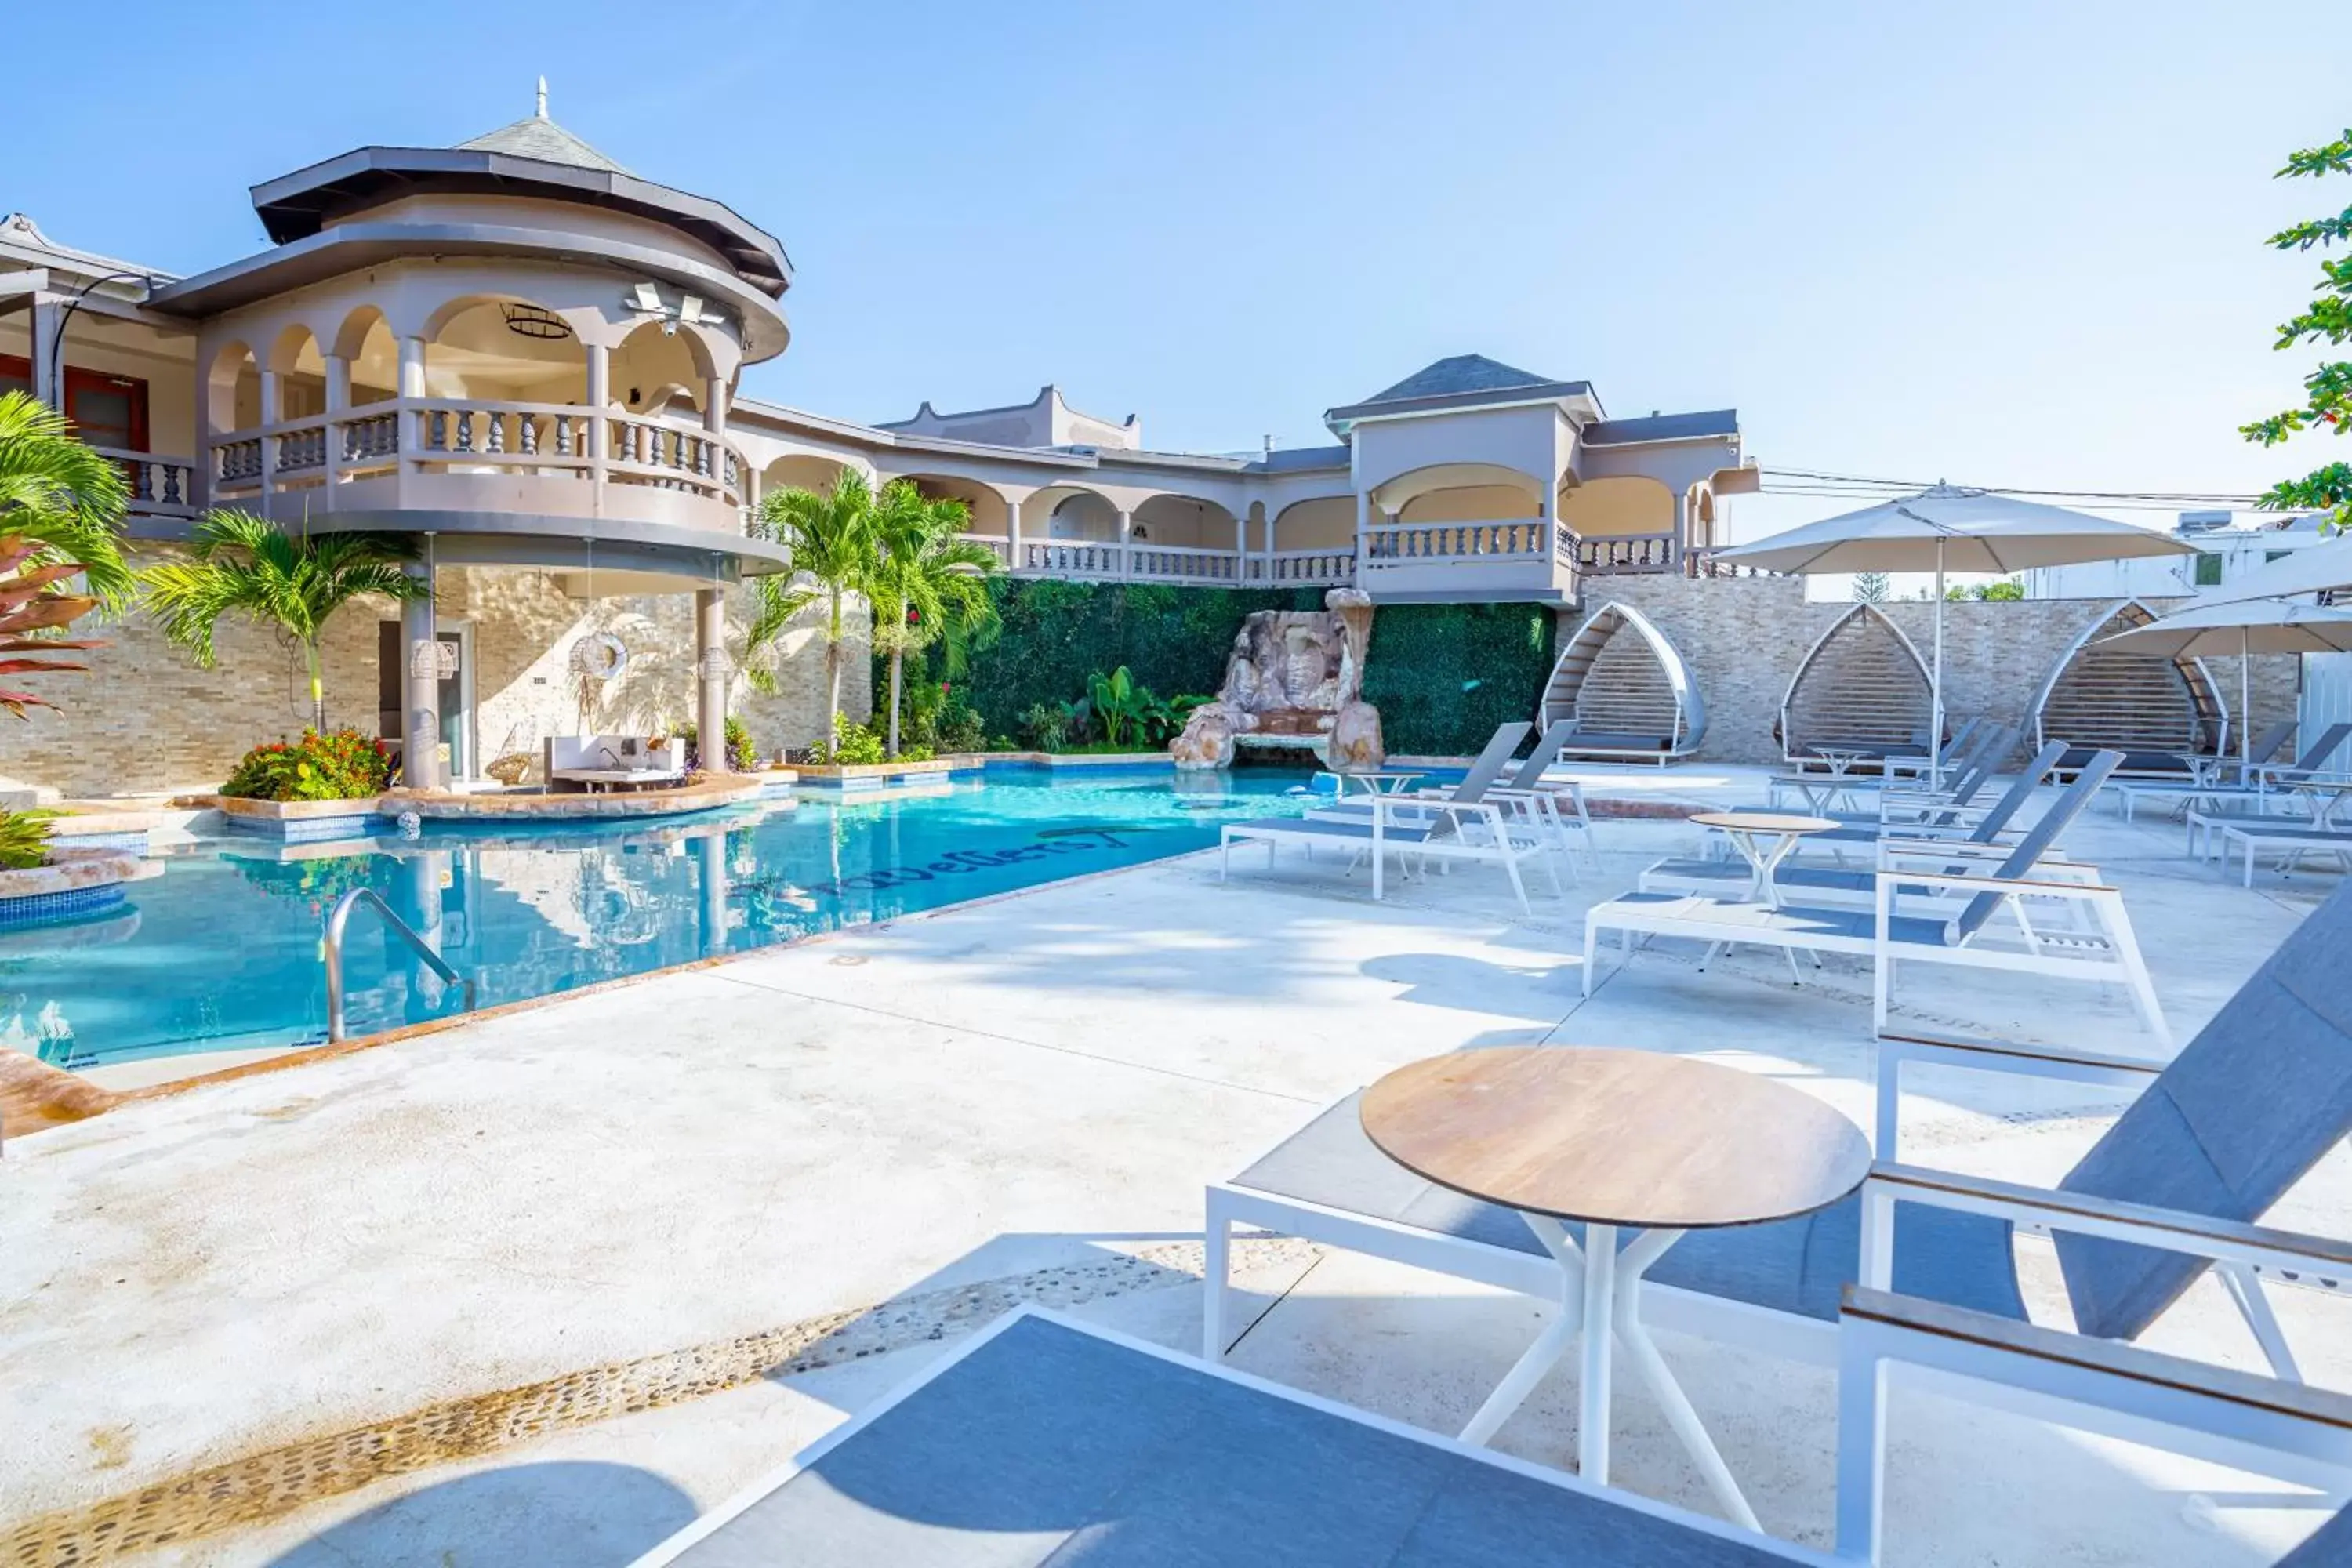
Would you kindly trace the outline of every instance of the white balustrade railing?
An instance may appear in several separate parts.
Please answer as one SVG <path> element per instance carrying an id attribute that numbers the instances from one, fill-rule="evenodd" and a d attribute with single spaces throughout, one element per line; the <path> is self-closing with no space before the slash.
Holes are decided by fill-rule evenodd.
<path id="1" fill-rule="evenodd" d="M 1118 579 L 1123 573 L 1122 551 L 1119 544 L 1077 541 L 1024 541 L 1020 571 L 1069 578 Z"/>
<path id="2" fill-rule="evenodd" d="M 131 512 L 193 517 L 197 510 L 194 504 L 194 458 L 103 447 L 92 448 L 122 468 L 129 489 Z"/>
<path id="3" fill-rule="evenodd" d="M 1372 570 L 1460 561 L 1547 560 L 1552 555 L 1551 525 L 1543 519 L 1383 524 L 1364 529 L 1364 566 Z"/>
<path id="4" fill-rule="evenodd" d="M 992 552 L 1002 566 L 1010 566 L 1011 542 L 1003 536 L 966 532 L 957 535 L 961 542 L 984 547 Z"/>
<path id="5" fill-rule="evenodd" d="M 1240 556 L 1234 551 L 1143 544 L 1129 544 L 1128 575 L 1133 580 L 1193 583 L 1232 584 L 1240 581 Z"/>
<path id="6" fill-rule="evenodd" d="M 1577 537 L 1575 564 L 1586 575 L 1667 573 L 1675 569 L 1675 534 L 1672 531 L 1643 534 L 1599 537 L 1580 536 Z"/>
<path id="7" fill-rule="evenodd" d="M 557 482 L 645 486 L 687 491 L 741 510 L 746 465 L 730 442 L 698 426 L 580 406 L 466 399 L 403 398 L 228 434 L 209 444 L 215 499 L 240 499 L 274 489 L 297 489 L 404 473 L 509 473 Z"/>
<path id="8" fill-rule="evenodd" d="M 1310 586 L 1351 584 L 1355 578 L 1356 552 L 1350 548 L 1284 551 L 1253 556 L 1248 563 L 1248 579 L 1255 583 Z"/>

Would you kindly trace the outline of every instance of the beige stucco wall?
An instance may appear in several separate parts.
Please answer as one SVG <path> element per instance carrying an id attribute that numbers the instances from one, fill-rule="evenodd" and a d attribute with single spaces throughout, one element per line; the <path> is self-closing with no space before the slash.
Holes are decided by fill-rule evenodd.
<path id="1" fill-rule="evenodd" d="M 18 722 L 0 714 L 0 790 L 53 788 L 71 797 L 214 788 L 249 745 L 298 734 L 310 717 L 299 658 L 262 629 L 230 620 L 218 628 L 218 667 L 201 670 L 142 616 L 103 628 L 110 646 L 90 654 L 91 673 L 42 680 L 40 689 L 65 709 Z M 537 753 L 541 737 L 576 732 L 579 699 L 565 665 L 572 643 L 589 631 L 614 631 L 631 648 L 630 667 L 604 689 L 592 728 L 647 731 L 692 719 L 693 600 L 691 593 L 583 600 L 566 597 L 553 574 L 513 568 L 443 569 L 440 616 L 473 626 L 478 756 L 486 761 L 509 750 Z M 762 754 L 809 744 L 824 730 L 824 649 L 813 609 L 781 641 L 779 694 L 761 695 L 738 673 L 730 709 L 745 719 Z M 324 655 L 330 721 L 373 731 L 376 722 L 378 623 L 394 616 L 389 604 L 362 603 L 341 611 L 330 624 Z M 854 638 L 843 648 L 843 705 L 854 719 L 871 711 L 864 612 L 853 606 Z M 729 598 L 730 648 L 737 649 L 749 618 L 750 590 L 737 588 Z"/>
<path id="2" fill-rule="evenodd" d="M 1583 536 L 1598 538 L 1673 531 L 1675 525 L 1675 496 L 1658 480 L 1637 478 L 1603 478 L 1562 490 L 1559 512 L 1559 521 Z"/>
<path id="3" fill-rule="evenodd" d="M 1629 574 L 1585 581 L 1582 609 L 1562 616 L 1561 647 L 1591 611 L 1613 599 L 1642 610 L 1675 644 L 1691 666 L 1709 718 L 1702 756 L 1727 762 L 1771 762 L 1782 754 L 1772 732 L 1788 683 L 1812 641 L 1853 605 L 1836 602 L 1807 603 L 1801 578 L 1688 579 L 1677 575 Z M 2113 604 L 2108 599 L 1949 603 L 1946 606 L 1946 710 L 2021 726 L 2051 667 L 2082 631 Z M 2254 730 L 2296 717 L 2297 660 L 2279 655 L 2252 661 Z M 1884 606 L 1925 659 L 1932 659 L 1933 605 L 1918 600 Z M 2216 658 L 2204 661 L 2234 719 L 2237 702 L 2238 660 Z M 2150 601 L 2160 611 L 2180 601 Z"/>

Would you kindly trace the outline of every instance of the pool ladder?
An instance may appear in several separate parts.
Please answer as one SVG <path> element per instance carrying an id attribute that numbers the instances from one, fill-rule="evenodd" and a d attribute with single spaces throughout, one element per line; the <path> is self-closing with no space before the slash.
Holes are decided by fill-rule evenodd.
<path id="1" fill-rule="evenodd" d="M 354 907 L 363 901 L 375 907 L 389 930 L 397 935 L 446 983 L 462 987 L 463 1011 L 472 1012 L 476 1004 L 476 985 L 472 978 L 462 976 L 376 892 L 364 887 L 349 891 L 337 901 L 327 921 L 324 949 L 327 981 L 328 1039 L 331 1044 L 346 1038 L 345 997 L 342 966 L 342 952 L 347 925 Z"/>

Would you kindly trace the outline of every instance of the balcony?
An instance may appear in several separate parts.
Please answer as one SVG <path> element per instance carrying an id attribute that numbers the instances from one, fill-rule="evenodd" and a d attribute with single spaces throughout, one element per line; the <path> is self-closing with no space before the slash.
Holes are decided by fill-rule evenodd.
<path id="1" fill-rule="evenodd" d="M 1506 597 L 1571 599 L 1576 577 L 1575 534 L 1543 518 L 1486 521 L 1382 523 L 1363 530 L 1364 550 L 1360 585 L 1374 595 L 1428 599 Z"/>
<path id="2" fill-rule="evenodd" d="M 744 461 L 732 444 L 694 424 L 571 405 L 408 397 L 232 433 L 210 444 L 210 501 L 288 517 L 305 508 L 317 513 L 486 512 L 651 523 L 740 535 Z"/>
<path id="3" fill-rule="evenodd" d="M 131 515 L 180 520 L 193 519 L 198 512 L 194 481 L 197 469 L 194 458 L 105 447 L 92 447 L 100 455 L 113 460 L 123 469 L 130 493 L 128 510 Z"/>
<path id="4" fill-rule="evenodd" d="M 1341 586 L 1354 582 L 1355 552 L 1347 547 L 1265 552 L 1073 540 L 1023 540 L 1018 563 L 1012 561 L 1010 542 L 1000 535 L 968 533 L 961 537 L 991 549 L 1014 575 L 1079 581 L 1132 582 L 1199 586 Z"/>

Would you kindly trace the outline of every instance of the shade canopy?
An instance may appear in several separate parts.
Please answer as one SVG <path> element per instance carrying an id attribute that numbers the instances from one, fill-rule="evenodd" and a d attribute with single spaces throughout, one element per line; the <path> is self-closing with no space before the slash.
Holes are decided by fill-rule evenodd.
<path id="1" fill-rule="evenodd" d="M 2352 587 L 2352 536 L 2345 536 L 2315 545 L 2292 550 L 2231 583 L 2200 596 L 2200 603 L 2220 603 L 2290 596 Z"/>
<path id="2" fill-rule="evenodd" d="M 2234 601 L 2199 601 L 2142 626 L 2098 640 L 2095 647 L 2121 652 L 2174 658 L 2352 651 L 2352 610 L 2267 599 Z"/>
<path id="3" fill-rule="evenodd" d="M 1796 528 L 1755 542 L 1717 551 L 1717 557 L 1774 571 L 1805 574 L 1935 571 L 2009 574 L 2027 569 L 2103 560 L 2195 552 L 2195 546 L 2148 529 L 2075 511 L 1964 488 L 1938 485 L 1920 493 Z"/>

